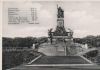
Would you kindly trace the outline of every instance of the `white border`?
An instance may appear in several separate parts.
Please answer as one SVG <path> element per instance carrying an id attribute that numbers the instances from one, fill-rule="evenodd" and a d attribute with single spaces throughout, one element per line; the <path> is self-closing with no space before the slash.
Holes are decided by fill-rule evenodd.
<path id="1" fill-rule="evenodd" d="M 19 2 L 30 1 L 100 1 L 100 0 L 0 0 L 0 58 L 1 56 L 0 61 L 0 66 L 1 64 L 0 69 L 1 70 L 2 70 L 2 23 L 3 25 L 2 20 L 2 6 L 4 1 L 15 1 Z"/>

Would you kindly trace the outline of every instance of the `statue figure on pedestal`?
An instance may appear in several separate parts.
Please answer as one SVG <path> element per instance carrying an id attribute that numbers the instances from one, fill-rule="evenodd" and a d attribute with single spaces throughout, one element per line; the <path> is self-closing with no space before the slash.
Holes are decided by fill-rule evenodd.
<path id="1" fill-rule="evenodd" d="M 57 13 L 58 18 L 64 18 L 64 12 L 62 8 L 60 6 L 58 9 L 58 15 Z"/>

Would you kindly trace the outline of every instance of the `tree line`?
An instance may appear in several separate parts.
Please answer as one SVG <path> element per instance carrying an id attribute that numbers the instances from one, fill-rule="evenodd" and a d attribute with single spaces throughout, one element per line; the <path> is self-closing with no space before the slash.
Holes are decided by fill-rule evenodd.
<path id="1" fill-rule="evenodd" d="M 100 35 L 98 36 L 94 36 L 91 35 L 87 36 L 83 38 L 74 38 L 74 42 L 82 44 L 88 43 L 87 44 L 94 47 L 100 47 Z"/>
<path id="2" fill-rule="evenodd" d="M 3 37 L 2 40 L 2 46 L 5 47 L 26 47 L 30 48 L 32 45 L 37 43 L 40 44 L 48 41 L 48 38 L 46 37 L 41 37 L 35 38 L 37 37 L 27 37 L 23 38 L 21 37 L 17 37 L 13 38 Z"/>
<path id="3" fill-rule="evenodd" d="M 29 48 L 34 44 L 38 43 L 39 44 L 43 43 L 48 42 L 48 37 L 37 37 L 39 38 L 33 37 L 27 37 L 23 38 L 21 37 L 17 37 L 13 38 L 3 37 L 2 40 L 3 43 L 2 44 L 3 47 L 28 47 Z M 91 35 L 87 36 L 83 38 L 75 38 L 72 40 L 76 43 L 84 44 L 87 43 L 88 45 L 96 47 L 100 47 L 100 35 L 98 36 L 94 36 Z"/>

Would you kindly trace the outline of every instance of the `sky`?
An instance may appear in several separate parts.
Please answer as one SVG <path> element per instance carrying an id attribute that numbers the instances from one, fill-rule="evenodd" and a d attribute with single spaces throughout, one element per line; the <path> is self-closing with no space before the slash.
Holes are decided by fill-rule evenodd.
<path id="1" fill-rule="evenodd" d="M 90 2 L 92 1 L 82 1 L 84 2 L 76 1 L 51 1 L 53 2 L 47 1 L 41 1 L 43 2 L 37 1 L 30 1 L 18 2 L 8 1 L 10 2 L 5 1 L 3 4 L 3 23 L 2 30 L 3 28 L 2 34 L 3 32 L 2 36 L 5 37 L 26 37 L 30 36 L 35 37 L 48 36 L 48 29 L 53 28 L 55 30 L 57 23 L 57 4 L 62 7 L 62 8 L 64 11 L 64 24 L 66 29 L 68 28 L 72 29 L 74 33 L 73 36 L 74 37 L 84 37 L 88 35 L 93 35 L 95 36 L 100 35 L 100 2 L 96 1 Z M 20 10 L 25 10 L 23 11 L 27 13 L 26 14 L 20 13 L 18 14 L 21 16 L 27 16 L 29 20 L 30 16 L 30 8 L 36 8 L 37 10 L 37 14 L 38 20 L 36 21 L 40 24 L 30 24 L 26 23 L 18 24 L 8 24 L 8 8 L 18 8 Z"/>

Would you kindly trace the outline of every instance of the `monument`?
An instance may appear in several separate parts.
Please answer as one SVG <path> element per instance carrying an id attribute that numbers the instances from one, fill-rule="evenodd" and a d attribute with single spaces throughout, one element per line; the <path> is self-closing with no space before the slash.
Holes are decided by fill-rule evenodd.
<path id="1" fill-rule="evenodd" d="M 72 40 L 73 36 L 72 38 L 73 34 L 73 31 L 71 29 L 67 28 L 67 30 L 65 29 L 64 24 L 64 10 L 60 7 L 57 5 L 57 23 L 56 30 L 52 31 L 53 29 L 52 28 L 49 30 L 48 31 L 49 38 L 51 43 L 55 42 L 57 40 L 61 40 L 62 38 L 63 41 Z"/>
<path id="2" fill-rule="evenodd" d="M 70 46 L 73 41 L 73 31 L 71 29 L 67 28 L 65 28 L 64 23 L 64 11 L 61 7 L 57 5 L 57 25 L 55 30 L 52 29 L 52 28 L 48 30 L 48 32 L 49 38 L 48 36 L 49 41 L 54 47 L 53 48 L 57 47 L 55 48 L 57 49 L 56 52 L 57 54 L 55 55 L 60 56 L 58 55 L 64 56 L 70 55 L 71 50 Z M 59 53 L 60 54 L 58 54 L 58 53 Z"/>

